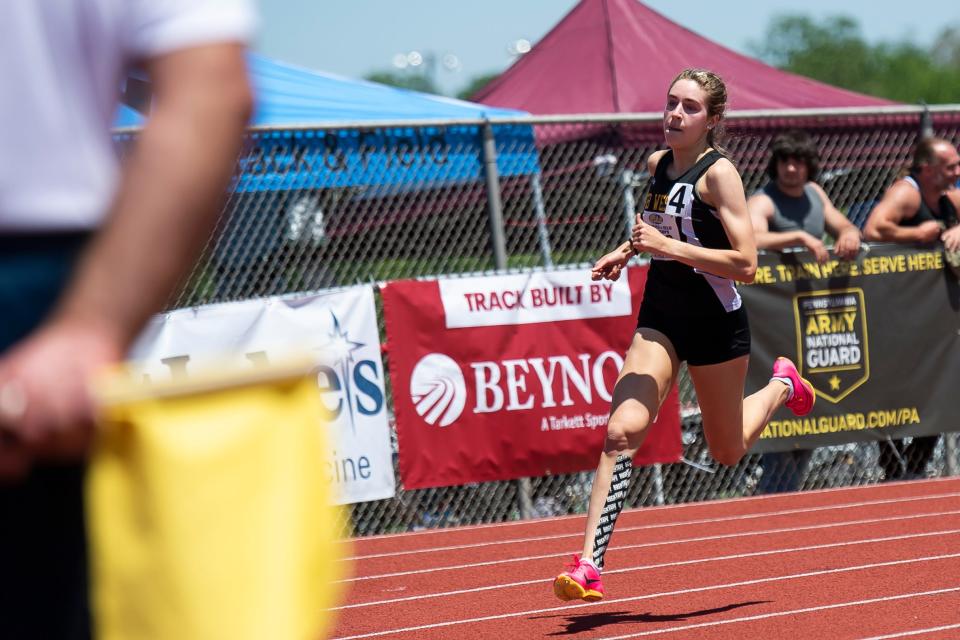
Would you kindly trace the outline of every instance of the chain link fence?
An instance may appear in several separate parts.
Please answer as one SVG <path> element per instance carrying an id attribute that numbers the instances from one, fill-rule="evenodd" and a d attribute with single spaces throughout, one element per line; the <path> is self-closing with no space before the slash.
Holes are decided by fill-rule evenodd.
<path id="1" fill-rule="evenodd" d="M 647 180 L 646 157 L 664 144 L 659 115 L 526 118 L 479 122 L 367 123 L 345 126 L 251 131 L 220 226 L 187 284 L 170 306 L 174 308 L 406 278 L 450 277 L 493 271 L 584 267 L 625 239 Z M 891 479 L 958 474 L 957 435 L 914 440 L 905 447 L 881 443 L 858 443 L 766 458 L 750 454 L 733 468 L 720 468 L 710 458 L 701 434 L 692 384 L 684 371 L 680 379 L 685 463 L 638 468 L 628 495 L 627 506 L 669 504 L 751 495 L 759 492 L 860 485 Z M 857 110 L 738 113 L 728 118 L 727 150 L 739 169 L 748 195 L 764 183 L 769 144 L 775 135 L 790 127 L 808 131 L 819 145 L 822 172 L 819 181 L 837 207 L 860 227 L 873 204 L 906 165 L 921 128 L 960 144 L 960 106 L 924 109 L 910 107 Z M 413 491 L 398 490 L 396 498 L 352 505 L 352 522 L 357 536 L 585 512 L 593 474 L 583 473 Z M 120 134 L 121 148 L 133 136 Z"/>

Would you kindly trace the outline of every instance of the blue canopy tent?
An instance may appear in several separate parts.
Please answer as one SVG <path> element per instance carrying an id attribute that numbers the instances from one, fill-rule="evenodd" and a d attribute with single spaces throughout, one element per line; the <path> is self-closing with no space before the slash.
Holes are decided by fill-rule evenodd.
<path id="1" fill-rule="evenodd" d="M 250 134 L 253 143 L 240 159 L 241 171 L 231 190 L 238 196 L 268 192 L 307 192 L 335 188 L 355 188 L 354 198 L 373 198 L 469 182 L 481 182 L 485 179 L 484 132 L 482 120 L 497 117 L 526 116 L 526 112 L 477 104 L 299 68 L 250 53 L 247 59 L 256 99 Z M 547 264 L 552 264 L 540 190 L 538 156 L 531 124 L 495 124 L 490 127 L 495 141 L 497 170 L 501 178 L 522 178 L 530 181 L 541 249 Z M 233 233 L 249 223 L 250 210 L 233 216 L 226 234 L 230 239 L 219 248 L 231 255 L 227 260 L 244 259 Z M 143 116 L 122 104 L 116 123 L 117 127 L 142 125 Z M 261 216 L 258 225 L 272 224 Z"/>
<path id="2" fill-rule="evenodd" d="M 278 62 L 257 54 L 250 54 L 247 59 L 257 95 L 257 103 L 252 125 L 290 125 L 319 122 L 331 123 L 345 121 L 444 119 L 456 119 L 528 115 L 521 111 L 471 103 L 463 101 L 305 69 Z"/>
<path id="3" fill-rule="evenodd" d="M 313 71 L 281 63 L 257 54 L 249 54 L 248 61 L 256 98 L 254 115 L 251 124 L 259 149 L 241 160 L 242 175 L 235 187 L 237 192 L 369 185 L 420 186 L 452 181 L 473 180 L 483 177 L 482 132 L 476 124 L 465 125 L 462 121 L 529 115 L 521 111 L 499 108 Z M 493 129 L 498 151 L 497 166 L 501 176 L 533 175 L 539 170 L 531 125 L 494 125 Z M 115 125 L 119 127 L 138 126 L 144 117 L 122 104 Z M 452 123 L 413 127 L 417 121 L 447 121 Z M 384 127 L 390 121 L 400 121 L 407 126 Z M 377 127 L 356 127 L 364 122 L 377 123 Z M 349 129 L 329 130 L 344 124 L 354 125 Z"/>

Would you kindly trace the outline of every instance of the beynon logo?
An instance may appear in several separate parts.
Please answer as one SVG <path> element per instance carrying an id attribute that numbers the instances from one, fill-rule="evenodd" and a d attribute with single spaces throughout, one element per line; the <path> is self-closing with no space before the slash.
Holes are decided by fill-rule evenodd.
<path id="1" fill-rule="evenodd" d="M 465 406 L 467 392 L 463 374 L 457 362 L 445 354 L 433 353 L 423 357 L 413 369 L 410 382 L 411 397 L 417 412 L 428 424 L 443 427 L 450 425 L 461 415 Z"/>

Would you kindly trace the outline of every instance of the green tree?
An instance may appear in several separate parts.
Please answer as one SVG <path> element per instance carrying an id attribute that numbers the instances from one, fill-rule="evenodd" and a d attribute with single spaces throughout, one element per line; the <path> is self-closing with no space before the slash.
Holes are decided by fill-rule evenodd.
<path id="1" fill-rule="evenodd" d="M 421 73 L 411 72 L 375 71 L 364 76 L 366 80 L 395 87 L 433 94 L 439 94 L 440 90 L 429 76 Z"/>
<path id="2" fill-rule="evenodd" d="M 926 48 L 910 42 L 869 44 L 862 35 L 858 24 L 853 18 L 842 16 L 829 17 L 818 23 L 804 15 L 779 15 L 772 20 L 761 43 L 751 43 L 750 49 L 762 59 L 782 69 L 844 88 L 907 103 L 922 101 L 929 103 L 960 102 L 960 65 L 955 63 L 960 57 L 960 32 L 956 29 L 945 29 L 935 43 Z"/>
<path id="3" fill-rule="evenodd" d="M 955 68 L 960 68 L 960 26 L 951 26 L 943 29 L 934 43 L 933 47 L 931 52 L 936 62 L 942 65 Z"/>
<path id="4" fill-rule="evenodd" d="M 477 92 L 499 76 L 500 72 L 491 72 L 475 76 L 469 80 L 467 84 L 457 93 L 457 97 L 461 99 L 468 100 Z"/>

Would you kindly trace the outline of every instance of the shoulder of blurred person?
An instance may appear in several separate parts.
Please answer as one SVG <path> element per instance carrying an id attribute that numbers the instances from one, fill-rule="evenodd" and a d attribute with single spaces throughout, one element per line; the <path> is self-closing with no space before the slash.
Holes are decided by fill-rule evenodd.
<path id="1" fill-rule="evenodd" d="M 834 205 L 831 199 L 822 186 L 817 181 L 809 181 L 806 186 L 818 195 L 822 203 L 826 206 L 834 207 Z"/>
<path id="2" fill-rule="evenodd" d="M 912 178 L 908 176 L 898 179 L 886 189 L 880 199 L 871 210 L 864 225 L 864 235 L 871 242 L 915 242 L 912 238 L 897 234 L 898 228 L 911 225 L 911 219 L 918 213 L 922 201 L 919 189 L 911 182 Z"/>
<path id="3" fill-rule="evenodd" d="M 774 203 L 767 191 L 770 184 L 769 182 L 753 192 L 747 199 L 747 205 L 752 217 L 758 216 L 763 219 L 769 221 L 774 212 Z"/>
<path id="4" fill-rule="evenodd" d="M 174 52 L 214 43 L 249 42 L 255 27 L 255 14 L 250 0 L 64 0 L 56 2 L 0 2 L 0 83 L 7 97 L 0 102 L 0 132 L 6 158 L 0 176 L 0 232 L 41 232 L 94 229 L 103 218 L 120 178 L 116 154 L 110 134 L 124 78 L 130 69 Z"/>

